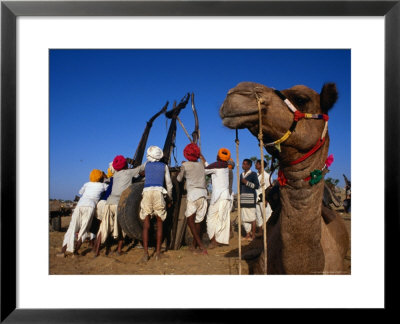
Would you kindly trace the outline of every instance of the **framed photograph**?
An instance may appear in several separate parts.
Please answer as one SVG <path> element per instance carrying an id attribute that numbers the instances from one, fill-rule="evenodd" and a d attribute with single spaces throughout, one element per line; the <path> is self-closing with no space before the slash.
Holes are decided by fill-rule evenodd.
<path id="1" fill-rule="evenodd" d="M 387 215 L 398 215 L 398 130 L 400 30 L 400 1 L 126 1 L 122 2 L 102 1 L 2 1 L 1 6 L 1 98 L 1 132 L 2 186 L 1 209 L 1 320 L 7 322 L 79 322 L 98 321 L 106 322 L 149 321 L 226 321 L 226 308 L 231 318 L 240 310 L 257 308 L 261 312 L 270 308 L 392 308 L 393 302 L 387 297 L 397 281 L 389 256 L 396 254 L 392 240 L 399 233 L 398 216 L 392 218 Z M 108 57 L 114 53 L 131 53 L 143 55 L 144 66 L 135 68 L 155 74 L 162 66 L 162 56 L 175 55 L 176 64 L 187 65 L 187 74 L 196 73 L 198 63 L 203 70 L 212 72 L 205 56 L 218 53 L 220 65 L 231 64 L 232 73 L 219 73 L 203 91 L 222 92 L 216 84 L 220 78 L 226 96 L 229 89 L 223 81 L 235 74 L 252 77 L 240 70 L 241 60 L 257 59 L 251 53 L 265 53 L 273 50 L 277 56 L 273 83 L 268 79 L 267 68 L 259 68 L 259 80 L 270 86 L 279 85 L 279 65 L 283 65 L 281 79 L 292 78 L 295 85 L 310 79 L 303 67 L 295 67 L 289 54 L 301 57 L 305 51 L 345 53 L 350 84 L 346 103 L 350 106 L 345 115 L 346 125 L 351 123 L 351 136 L 344 149 L 351 163 L 352 200 L 351 239 L 351 273 L 344 276 L 270 276 L 178 275 L 127 275 L 103 275 L 110 272 L 81 272 L 77 269 L 54 269 L 49 253 L 52 248 L 48 233 L 48 221 L 38 218 L 47 213 L 53 188 L 49 174 L 52 170 L 51 141 L 49 134 L 76 140 L 70 133 L 79 133 L 74 117 L 55 120 L 48 107 L 55 100 L 49 88 L 58 90 L 58 101 L 73 100 L 76 92 L 89 90 L 81 86 L 85 81 L 72 78 L 57 84 L 49 82 L 67 73 L 73 60 L 78 70 L 98 60 L 98 65 L 93 64 L 91 72 L 100 81 L 94 93 L 101 99 L 101 91 L 109 91 L 113 73 L 103 74 L 99 53 L 118 63 L 104 68 L 127 69 L 120 57 Z M 78 118 L 116 122 L 113 101 L 104 106 L 104 98 L 97 102 L 75 102 L 77 109 L 69 112 Z M 323 65 L 340 73 L 340 64 L 333 59 Z M 328 56 L 312 57 L 307 64 L 319 66 L 320 60 L 330 60 Z M 242 296 L 249 292 L 247 287 L 257 287 L 251 293 L 255 301 L 243 300 Z M 80 52 L 66 64 L 64 53 Z M 96 106 L 103 108 L 104 119 L 94 115 Z M 151 99 L 150 84 L 139 87 Z M 85 105 L 94 107 L 90 115 L 84 116 Z M 180 100 L 175 94 L 162 100 Z M 70 93 L 68 83 L 77 85 Z M 325 68 L 319 68 L 319 80 Z M 74 154 L 66 145 L 66 154 Z M 289 77 L 288 66 L 294 66 Z M 213 309 L 212 315 L 204 308 Z M 52 127 L 60 128 L 56 134 Z"/>

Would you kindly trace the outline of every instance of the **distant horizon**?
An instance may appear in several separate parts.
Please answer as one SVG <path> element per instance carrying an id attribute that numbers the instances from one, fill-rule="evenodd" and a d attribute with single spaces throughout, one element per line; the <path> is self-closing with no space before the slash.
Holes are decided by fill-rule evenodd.
<path id="1" fill-rule="evenodd" d="M 228 91 L 242 81 L 253 81 L 282 90 L 301 83 L 319 92 L 325 82 L 336 82 L 340 98 L 330 112 L 329 128 L 330 144 L 329 154 L 333 154 L 335 159 L 326 178 L 339 179 L 339 187 L 344 188 L 343 173 L 351 180 L 351 50 L 333 50 L 50 50 L 50 95 L 49 140 L 50 162 L 50 199 L 73 200 L 84 183 L 89 181 L 89 174 L 92 169 L 100 169 L 106 172 L 109 164 L 116 155 L 133 157 L 147 121 L 169 101 L 168 110 L 187 93 L 194 93 L 196 106 L 199 118 L 202 151 L 208 162 L 214 162 L 219 148 L 224 147 L 229 149 L 236 164 L 235 131 L 223 126 L 218 111 Z M 239 130 L 240 148 L 240 160 L 260 155 L 257 139 L 247 130 Z M 153 145 L 163 147 L 168 125 L 164 116 L 159 116 L 153 124 L 146 147 Z M 177 123 L 176 147 L 171 162 L 171 166 L 180 165 L 184 159 L 182 151 L 189 142 L 179 123 Z M 195 127 L 189 100 L 188 104 L 179 116 L 190 134 Z M 236 178 L 233 186 L 236 193 Z"/>

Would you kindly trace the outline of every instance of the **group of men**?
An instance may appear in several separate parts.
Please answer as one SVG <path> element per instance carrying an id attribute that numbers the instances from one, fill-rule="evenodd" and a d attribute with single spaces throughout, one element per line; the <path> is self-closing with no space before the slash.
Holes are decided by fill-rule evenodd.
<path id="1" fill-rule="evenodd" d="M 163 223 L 167 216 L 167 208 L 173 204 L 172 190 L 173 188 L 168 166 L 161 161 L 164 152 L 157 146 L 150 146 L 147 150 L 147 161 L 138 167 L 130 169 L 126 158 L 120 155 L 116 156 L 109 166 L 107 175 L 99 170 L 94 170 L 90 173 L 89 182 L 85 183 L 79 192 L 81 197 L 72 215 L 69 227 L 65 235 L 61 252 L 56 255 L 63 257 L 69 254 L 76 255 L 83 241 L 89 236 L 91 246 L 93 247 L 95 256 L 99 255 L 100 248 L 110 235 L 119 242 L 115 254 L 121 255 L 125 235 L 118 221 L 118 205 L 122 192 L 132 183 L 132 179 L 144 176 L 144 187 L 140 207 L 140 218 L 143 222 L 142 243 L 144 252 L 141 261 L 146 263 L 150 258 L 148 248 L 150 221 L 151 217 L 156 217 L 157 226 L 155 260 L 162 259 L 161 248 L 163 229 Z M 201 224 L 206 216 L 207 232 L 210 242 L 207 248 L 212 249 L 220 245 L 228 245 L 230 237 L 230 214 L 233 202 L 232 184 L 234 163 L 227 148 L 221 148 L 218 152 L 216 162 L 208 164 L 197 145 L 192 143 L 185 147 L 183 154 L 187 161 L 182 162 L 177 178 L 178 182 L 186 181 L 187 201 L 185 214 L 187 222 L 193 236 L 193 244 L 189 249 L 198 254 L 207 254 L 207 250 L 201 238 Z M 263 217 L 262 208 L 266 208 L 267 219 L 271 213 L 269 206 L 263 205 L 261 194 L 263 189 L 260 185 L 262 177 L 260 160 L 256 162 L 257 173 L 251 171 L 252 161 L 246 158 L 241 165 L 244 171 L 240 176 L 240 186 L 241 216 L 246 234 L 244 240 L 252 240 L 263 227 Z M 210 202 L 208 207 L 206 180 L 207 175 L 211 175 L 212 191 Z M 264 171 L 265 184 L 270 176 Z M 96 228 L 95 223 L 101 223 Z"/>

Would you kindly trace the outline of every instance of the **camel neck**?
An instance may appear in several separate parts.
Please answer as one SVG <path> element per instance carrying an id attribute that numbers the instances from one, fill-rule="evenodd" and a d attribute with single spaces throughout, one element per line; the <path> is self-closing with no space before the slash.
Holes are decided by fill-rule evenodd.
<path id="1" fill-rule="evenodd" d="M 299 189 L 289 185 L 280 188 L 280 199 L 282 208 L 280 214 L 280 232 L 282 240 L 282 255 L 284 256 L 282 263 L 285 273 L 302 274 L 321 273 L 324 266 L 324 261 L 321 243 L 321 213 L 322 197 L 324 185 L 322 181 L 317 184 Z M 302 262 L 298 262 L 300 255 Z"/>
<path id="2" fill-rule="evenodd" d="M 282 211 L 285 212 L 285 207 L 287 207 L 287 212 L 292 216 L 297 215 L 302 218 L 306 218 L 311 214 L 318 213 L 320 210 L 323 191 L 323 180 L 316 184 L 312 185 L 305 179 L 310 176 L 310 173 L 316 169 L 321 169 L 323 165 L 322 161 L 326 161 L 320 156 L 325 153 L 321 151 L 312 158 L 305 161 L 298 165 L 290 165 L 280 168 L 287 180 L 286 184 L 280 188 L 281 194 Z"/>
<path id="3" fill-rule="evenodd" d="M 297 189 L 308 189 L 310 185 L 305 179 L 310 176 L 310 173 L 315 170 L 321 170 L 324 166 L 324 164 L 328 154 L 329 144 L 329 137 L 323 146 L 319 149 L 312 155 L 303 161 L 299 163 L 293 165 L 289 162 L 293 161 L 293 152 L 286 153 L 287 157 L 284 157 L 280 163 L 281 165 L 280 169 L 286 177 L 288 185 L 292 186 Z"/>
<path id="4" fill-rule="evenodd" d="M 302 169 L 294 168 L 296 166 L 289 166 L 284 172 L 290 176 L 286 185 L 280 188 L 280 194 L 281 212 L 280 212 L 282 243 L 282 253 L 286 256 L 283 261 L 283 266 L 286 273 L 321 273 L 324 265 L 324 259 L 320 240 L 321 238 L 321 212 L 322 198 L 324 187 L 324 181 L 321 181 L 314 185 L 310 185 L 308 181 L 304 181 L 304 178 L 310 174 L 311 170 L 322 167 L 319 164 L 320 159 L 315 159 L 319 161 L 311 160 L 306 162 Z M 296 260 L 300 254 L 305 262 L 298 263 Z"/>
<path id="5" fill-rule="evenodd" d="M 328 150 L 328 146 L 326 143 L 321 149 L 316 152 L 306 160 L 296 165 L 285 165 L 281 166 L 281 171 L 283 171 L 287 179 L 286 185 L 280 187 L 280 200 L 281 204 L 280 221 L 282 240 L 283 266 L 286 273 L 320 273 L 323 269 L 324 262 L 322 248 L 320 243 L 321 235 L 321 210 L 324 182 L 321 181 L 314 185 L 310 185 L 309 182 L 304 180 L 313 170 L 322 168 L 326 158 Z M 302 256 L 303 263 L 297 263 L 299 254 Z"/>

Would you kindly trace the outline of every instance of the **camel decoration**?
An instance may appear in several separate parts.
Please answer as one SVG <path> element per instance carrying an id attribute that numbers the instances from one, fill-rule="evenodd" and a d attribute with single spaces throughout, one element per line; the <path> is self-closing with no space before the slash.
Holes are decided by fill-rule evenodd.
<path id="1" fill-rule="evenodd" d="M 259 131 L 259 109 L 261 109 L 264 148 L 279 160 L 279 208 L 275 208 L 273 214 L 267 223 L 267 274 L 344 274 L 344 259 L 349 247 L 349 237 L 342 218 L 330 210 L 324 212 L 331 216 L 323 218 L 324 208 L 322 201 L 324 186 L 323 174 L 328 171 L 325 165 L 327 159 L 329 146 L 329 135 L 327 131 L 328 112 L 334 105 L 338 96 L 335 83 L 328 83 L 324 85 L 320 94 L 305 86 L 298 85 L 286 90 L 278 91 L 253 82 L 242 82 L 229 91 L 219 111 L 224 126 L 233 129 L 247 128 L 257 138 Z M 255 272 L 264 272 L 264 251 L 259 258 Z"/>

